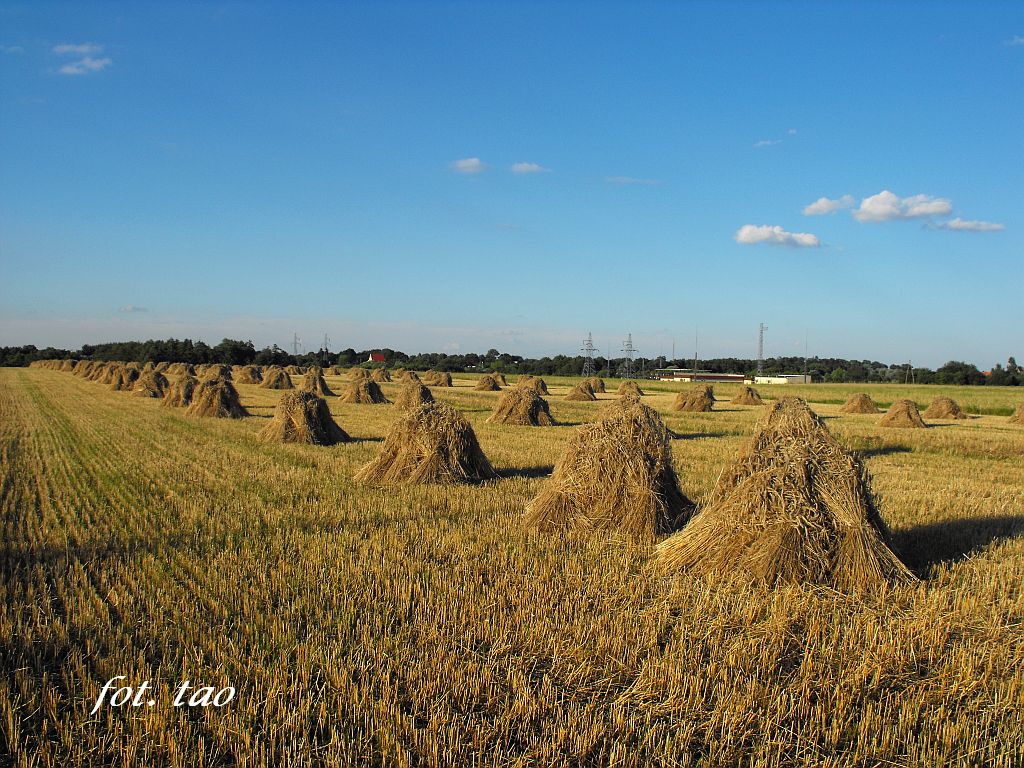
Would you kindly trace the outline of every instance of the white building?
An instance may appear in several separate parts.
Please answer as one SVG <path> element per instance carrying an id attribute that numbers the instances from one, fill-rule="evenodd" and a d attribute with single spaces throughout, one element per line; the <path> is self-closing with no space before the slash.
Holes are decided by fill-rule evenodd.
<path id="1" fill-rule="evenodd" d="M 812 383 L 811 376 L 802 374 L 784 374 L 773 376 L 759 376 L 754 379 L 754 384 L 807 384 Z"/>

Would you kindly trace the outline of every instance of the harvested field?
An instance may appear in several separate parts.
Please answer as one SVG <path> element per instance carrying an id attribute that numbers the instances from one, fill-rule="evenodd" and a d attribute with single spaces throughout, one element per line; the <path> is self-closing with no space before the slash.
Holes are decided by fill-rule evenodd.
<path id="1" fill-rule="evenodd" d="M 353 475 L 378 455 L 400 411 L 328 400 L 332 416 L 354 439 L 336 446 L 258 443 L 283 393 L 239 384 L 247 419 L 192 419 L 149 398 L 127 397 L 67 372 L 0 368 L 0 450 L 4 553 L 1 559 L 0 751 L 13 766 L 468 766 L 472 765 L 665 766 L 893 765 L 1016 768 L 1022 763 L 1021 671 L 1024 667 L 1024 535 L 1019 504 L 1024 490 L 1024 428 L 1006 422 L 1022 398 L 1019 388 L 886 385 L 787 385 L 769 391 L 805 397 L 843 448 L 860 456 L 896 550 L 921 581 L 858 596 L 805 582 L 766 583 L 680 575 L 653 568 L 654 543 L 613 529 L 539 531 L 522 525 L 525 502 L 540 495 L 579 428 L 599 417 L 594 404 L 551 398 L 551 416 L 575 428 L 517 429 L 485 423 L 498 397 L 474 390 L 469 375 L 433 394 L 467 420 L 498 476 L 481 483 L 362 485 Z M 679 437 L 669 443 L 680 492 L 706 508 L 720 476 L 750 440 L 763 409 L 728 407 L 709 414 L 672 411 L 679 383 L 651 381 L 644 400 Z M 886 430 L 872 417 L 835 418 L 849 393 L 865 392 L 884 408 L 901 396 L 923 403 L 947 394 L 975 417 L 928 429 Z M 89 711 L 112 675 L 153 683 L 155 706 Z M 225 707 L 172 707 L 175 686 L 183 680 L 237 691 Z M 566 393 L 580 378 L 545 377 L 553 393 Z M 718 397 L 728 401 L 737 387 L 715 384 Z"/>

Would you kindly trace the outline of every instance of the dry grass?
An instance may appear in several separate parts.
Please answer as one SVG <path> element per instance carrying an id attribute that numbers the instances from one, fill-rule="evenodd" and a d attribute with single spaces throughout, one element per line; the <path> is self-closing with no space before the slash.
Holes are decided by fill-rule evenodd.
<path id="1" fill-rule="evenodd" d="M 359 483 L 378 485 L 407 484 L 451 484 L 479 482 L 494 477 L 495 473 L 483 452 L 468 421 L 449 405 L 435 402 L 422 404 L 398 420 L 388 433 L 378 456 L 355 473 L 354 480 Z"/>
<path id="2" fill-rule="evenodd" d="M 478 379 L 474 388 L 477 391 L 501 391 L 501 386 L 496 377 L 492 375 L 483 375 Z"/>
<path id="3" fill-rule="evenodd" d="M 1024 403 L 1017 406 L 1013 414 L 1009 417 L 1008 422 L 1018 424 L 1024 424 Z"/>
<path id="4" fill-rule="evenodd" d="M 232 382 L 226 379 L 218 378 L 207 378 L 200 381 L 193 391 L 191 401 L 186 411 L 189 416 L 239 419 L 249 415 L 240 402 L 238 394 Z"/>
<path id="5" fill-rule="evenodd" d="M 304 391 L 310 392 L 320 397 L 334 396 L 335 394 L 328 386 L 324 378 L 323 372 L 321 368 L 314 366 L 308 369 L 303 378 L 299 388 Z"/>
<path id="6" fill-rule="evenodd" d="M 357 404 L 382 404 L 388 402 L 377 382 L 370 379 L 357 379 L 350 382 L 340 397 L 343 402 Z"/>
<path id="7" fill-rule="evenodd" d="M 729 402 L 732 404 L 757 406 L 764 404 L 760 395 L 753 387 L 747 386 L 743 386 L 740 390 Z"/>
<path id="8" fill-rule="evenodd" d="M 109 376 L 108 387 L 111 391 L 126 391 L 130 392 L 133 388 L 141 375 L 140 369 L 124 366 L 118 366 L 110 370 Z"/>
<path id="9" fill-rule="evenodd" d="M 604 380 L 596 376 L 586 378 L 586 381 L 594 392 L 599 394 L 607 392 Z"/>
<path id="10" fill-rule="evenodd" d="M 617 393 L 620 397 L 629 398 L 637 398 L 641 397 L 645 394 L 636 381 L 629 379 L 622 381 L 617 389 Z"/>
<path id="11" fill-rule="evenodd" d="M 683 495 L 673 468 L 669 432 L 655 411 L 638 402 L 605 414 L 602 420 L 579 427 L 556 464 L 553 476 L 541 492 L 526 508 L 525 524 L 542 530 L 619 531 L 629 536 L 652 540 L 658 534 L 668 533 L 684 524 L 693 510 L 693 504 Z"/>
<path id="12" fill-rule="evenodd" d="M 194 391 L 199 382 L 196 377 L 189 375 L 184 375 L 170 380 L 161 405 L 168 407 L 183 407 L 188 406 L 191 402 Z"/>
<path id="13" fill-rule="evenodd" d="M 946 396 L 937 396 L 931 402 L 923 414 L 923 418 L 934 419 L 967 419 L 968 415 L 962 411 L 959 405 L 953 399 Z"/>
<path id="14" fill-rule="evenodd" d="M 908 399 L 902 399 L 894 402 L 879 422 L 879 426 L 901 428 L 926 428 L 916 403 Z"/>
<path id="15" fill-rule="evenodd" d="M 715 401 L 712 385 L 699 385 L 687 391 L 678 393 L 672 406 L 672 410 L 687 412 L 712 412 Z"/>
<path id="16" fill-rule="evenodd" d="M 430 386 L 441 387 L 453 387 L 453 380 L 451 374 L 447 372 L 428 371 L 423 375 L 423 382 Z"/>
<path id="17" fill-rule="evenodd" d="M 267 443 L 294 443 L 327 446 L 349 441 L 349 435 L 337 425 L 330 413 L 325 400 L 308 389 L 284 393 L 270 422 L 258 435 L 259 441 Z"/>
<path id="18" fill-rule="evenodd" d="M 407 381 L 403 383 L 395 400 L 396 407 L 406 410 L 416 408 L 425 403 L 433 402 L 434 398 L 431 392 L 424 384 Z"/>
<path id="19" fill-rule="evenodd" d="M 839 411 L 843 413 L 860 414 L 875 414 L 879 412 L 877 406 L 872 400 L 870 396 L 865 393 L 852 393 Z"/>
<path id="20" fill-rule="evenodd" d="M 564 398 L 569 401 L 595 401 L 597 398 L 594 390 L 589 382 L 585 380 L 575 385 Z"/>
<path id="21" fill-rule="evenodd" d="M 247 366 L 239 366 L 237 370 L 233 371 L 233 379 L 236 384 L 260 384 L 263 379 L 262 373 L 259 367 L 251 365 Z"/>
<path id="22" fill-rule="evenodd" d="M 262 375 L 261 387 L 272 390 L 286 390 L 293 389 L 294 386 L 289 375 L 283 369 L 273 366 L 265 370 Z"/>
<path id="23" fill-rule="evenodd" d="M 546 382 L 542 378 L 530 375 L 524 375 L 519 377 L 516 383 L 516 388 L 524 388 L 531 389 L 539 395 L 550 395 Z"/>
<path id="24" fill-rule="evenodd" d="M 371 369 L 370 378 L 373 382 L 380 383 L 392 382 L 392 378 L 390 373 L 385 367 Z"/>
<path id="25" fill-rule="evenodd" d="M 836 441 L 822 421 L 798 398 L 776 400 L 737 460 L 724 470 L 706 506 L 683 531 L 658 545 L 658 566 L 665 571 L 680 571 L 720 579 L 736 576 L 770 584 L 783 582 L 817 584 L 848 592 L 879 591 L 892 584 L 908 584 L 916 580 L 889 547 L 889 533 L 878 512 L 864 465 Z"/>
<path id="26" fill-rule="evenodd" d="M 537 392 L 532 386 L 518 386 L 505 391 L 492 414 L 488 417 L 487 422 L 493 424 L 528 426 L 551 426 L 555 423 L 551 415 L 548 403 Z"/>
<path id="27" fill-rule="evenodd" d="M 495 399 L 464 376 L 436 395 L 463 413 L 501 477 L 479 485 L 362 486 L 353 473 L 375 456 L 397 413 L 330 400 L 332 415 L 355 439 L 329 449 L 306 445 L 264 446 L 254 439 L 277 405 L 281 393 L 237 383 L 249 419 L 190 419 L 149 399 L 120 396 L 82 378 L 50 370 L 0 369 L 0 507 L 4 521 L 0 563 L 0 755 L 18 767 L 113 766 L 598 766 L 976 766 L 1015 768 L 1024 762 L 1020 736 L 1024 729 L 1024 521 L 1024 428 L 1006 422 L 1020 398 L 1019 388 L 832 385 L 769 388 L 806 397 L 844 447 L 861 452 L 897 545 L 925 582 L 858 599 L 810 584 L 770 586 L 660 576 L 650 567 L 651 543 L 605 532 L 551 535 L 522 530 L 523 501 L 537 496 L 575 429 L 512 429 L 484 423 Z M 672 460 L 685 496 L 701 502 L 748 439 L 760 410 L 725 406 L 710 414 L 671 411 L 678 384 L 649 382 L 645 400 L 681 438 L 671 440 Z M 848 393 L 866 391 L 883 406 L 902 396 L 926 404 L 937 391 L 981 417 L 924 430 L 883 430 L 874 415 L 836 415 Z M 118 674 L 155 685 L 157 706 L 88 713 L 104 681 Z M 239 689 L 231 705 L 203 710 L 171 707 L 172 688 L 183 679 Z M 563 401 L 576 379 L 548 377 L 553 417 L 577 425 L 595 418 L 593 404 Z M 716 384 L 716 394 L 728 401 L 734 387 Z"/>
<path id="28" fill-rule="evenodd" d="M 143 371 L 135 383 L 132 392 L 135 396 L 155 398 L 163 398 L 169 385 L 168 380 L 163 374 L 153 370 Z"/>

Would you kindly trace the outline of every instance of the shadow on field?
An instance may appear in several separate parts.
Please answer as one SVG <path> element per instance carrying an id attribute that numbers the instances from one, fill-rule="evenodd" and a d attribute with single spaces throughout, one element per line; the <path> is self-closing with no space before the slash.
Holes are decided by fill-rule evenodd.
<path id="1" fill-rule="evenodd" d="M 553 465 L 538 465 L 540 466 L 517 468 L 505 468 L 497 470 L 498 475 L 502 478 L 510 478 L 519 477 L 532 479 L 537 478 L 543 478 L 549 476 L 553 471 Z"/>
<path id="2" fill-rule="evenodd" d="M 867 458 L 878 456 L 883 456 L 902 453 L 908 453 L 913 452 L 911 448 L 904 446 L 893 445 L 889 446 L 882 446 L 874 448 L 869 448 L 856 451 L 860 456 Z"/>
<path id="3" fill-rule="evenodd" d="M 731 435 L 732 433 L 721 431 L 716 432 L 695 432 L 685 433 L 675 432 L 671 435 L 673 440 L 693 440 L 707 438 L 719 438 Z"/>
<path id="4" fill-rule="evenodd" d="M 1003 515 L 949 521 L 917 526 L 908 530 L 893 533 L 893 541 L 908 566 L 922 574 L 935 565 L 947 562 L 957 562 L 982 549 L 993 542 L 1024 535 L 1024 515 Z"/>

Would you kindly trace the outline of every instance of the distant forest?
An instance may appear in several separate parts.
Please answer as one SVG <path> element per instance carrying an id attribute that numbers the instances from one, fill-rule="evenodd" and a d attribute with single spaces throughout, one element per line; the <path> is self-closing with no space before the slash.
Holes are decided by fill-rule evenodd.
<path id="1" fill-rule="evenodd" d="M 17 347 L 0 347 L 0 366 L 26 366 L 35 360 L 52 359 L 79 359 L 146 362 L 218 363 L 232 365 L 246 364 L 371 366 L 382 364 L 367 362 L 371 352 L 384 354 L 384 366 L 455 372 L 494 371 L 543 375 L 579 375 L 584 365 L 584 357 L 560 355 L 535 359 L 489 350 L 483 354 L 470 353 L 462 354 L 426 353 L 411 355 L 393 349 L 355 350 L 350 348 L 337 352 L 325 350 L 294 355 L 274 345 L 257 350 L 251 341 L 225 339 L 214 347 L 200 341 L 170 339 L 83 345 L 80 350 L 38 349 L 32 345 Z M 1005 365 L 995 364 L 987 375 L 970 362 L 950 361 L 936 370 L 899 364 L 891 365 L 875 361 L 828 358 L 777 357 L 764 360 L 764 374 L 803 373 L 805 369 L 815 381 L 838 382 L 906 382 L 967 385 L 1024 386 L 1024 372 L 1011 356 Z M 756 359 L 719 358 L 698 361 L 699 370 L 752 375 L 756 370 Z M 633 364 L 637 377 L 651 376 L 652 370 L 669 367 L 690 368 L 693 362 L 681 359 L 671 360 L 662 357 L 634 359 Z M 598 375 L 614 376 L 622 373 L 624 358 L 608 358 L 597 356 L 593 361 Z"/>

